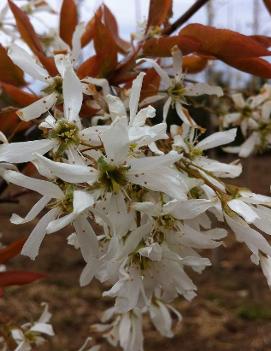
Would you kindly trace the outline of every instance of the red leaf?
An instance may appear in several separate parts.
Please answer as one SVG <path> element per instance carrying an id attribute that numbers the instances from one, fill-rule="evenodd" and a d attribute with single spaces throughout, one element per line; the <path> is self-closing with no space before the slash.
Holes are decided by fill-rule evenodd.
<path id="1" fill-rule="evenodd" d="M 235 59 L 231 59 L 228 63 L 226 60 L 225 62 L 234 67 L 242 71 L 247 72 L 260 77 L 267 78 L 271 78 L 271 64 L 261 58 L 245 58 L 237 59 L 239 58 Z"/>
<path id="2" fill-rule="evenodd" d="M 169 37 L 153 38 L 146 40 L 143 46 L 143 56 L 162 57 L 167 57 L 171 56 L 171 49 L 176 45 L 178 46 L 184 55 L 191 53 L 197 50 L 200 46 L 197 40 L 184 36 L 173 36 Z"/>
<path id="3" fill-rule="evenodd" d="M 263 0 L 264 3 L 266 8 L 271 15 L 271 0 Z"/>
<path id="4" fill-rule="evenodd" d="M 219 29 L 209 26 L 198 24 L 191 24 L 180 30 L 180 35 L 188 37 L 198 42 L 200 46 L 198 53 L 206 55 L 216 56 L 222 60 L 226 59 L 245 58 L 250 57 L 269 56 L 271 53 L 261 44 L 251 37 L 226 29 Z"/>
<path id="5" fill-rule="evenodd" d="M 4 264 L 5 263 L 12 258 L 16 256 L 20 253 L 23 246 L 26 240 L 26 238 L 22 238 L 22 239 L 17 240 L 6 247 L 0 249 L 0 264 Z"/>
<path id="6" fill-rule="evenodd" d="M 17 109 L 2 109 L 0 112 L 0 130 L 8 137 L 26 129 L 31 125 L 31 123 L 22 121 L 19 118 L 16 113 Z"/>
<path id="7" fill-rule="evenodd" d="M 153 68 L 147 70 L 145 75 L 144 78 L 142 86 L 140 98 L 142 100 L 150 96 L 156 95 L 159 88 L 160 82 L 160 77 L 157 73 Z"/>
<path id="8" fill-rule="evenodd" d="M 18 30 L 22 38 L 32 50 L 34 54 L 38 57 L 40 61 L 52 76 L 56 75 L 57 71 L 53 60 L 45 55 L 40 41 L 28 17 L 18 6 L 14 4 L 12 0 L 8 0 L 9 6 L 15 18 Z"/>
<path id="9" fill-rule="evenodd" d="M 110 77 L 110 83 L 113 84 L 117 85 L 125 82 L 130 79 L 131 75 L 133 77 L 135 76 L 135 72 L 133 71 L 136 59 L 137 59 L 139 51 L 141 50 L 141 45 L 138 45 L 137 49 L 128 54 L 118 65 Z"/>
<path id="10" fill-rule="evenodd" d="M 172 0 L 151 0 L 150 2 L 148 18 L 147 25 L 147 29 L 152 26 L 156 26 L 160 27 L 160 25 L 165 24 L 167 24 L 168 20 L 172 15 Z"/>
<path id="11" fill-rule="evenodd" d="M 41 52 L 43 51 L 43 49 L 40 42 L 28 17 L 16 4 L 14 4 L 12 0 L 8 0 L 9 6 L 15 18 L 17 26 L 22 38 L 28 45 L 31 48 L 34 53 Z"/>
<path id="12" fill-rule="evenodd" d="M 15 271 L 8 271 L 6 272 L 0 272 L 0 287 L 5 287 L 13 285 L 23 285 L 31 283 L 37 280 L 45 277 L 45 275 L 40 273 L 33 272 Z"/>
<path id="13" fill-rule="evenodd" d="M 39 97 L 33 94 L 31 94 L 10 84 L 2 83 L 1 85 L 3 89 L 4 92 L 15 102 L 19 105 L 23 107 L 31 104 L 39 99 Z"/>
<path id="14" fill-rule="evenodd" d="M 95 22 L 95 28 L 94 45 L 98 61 L 99 61 L 99 77 L 106 77 L 109 73 L 113 71 L 117 64 L 117 56 L 118 50 L 112 35 L 111 31 L 101 21 L 97 16 Z"/>
<path id="15" fill-rule="evenodd" d="M 118 25 L 115 17 L 108 7 L 104 4 L 102 8 L 103 9 L 104 19 L 105 26 L 108 28 L 111 33 L 116 45 L 120 51 L 120 52 L 125 53 L 130 49 L 130 44 L 124 40 L 120 38 L 119 34 Z"/>
<path id="16" fill-rule="evenodd" d="M 75 0 L 63 0 L 61 9 L 60 14 L 60 36 L 71 48 L 72 42 L 72 37 L 76 27 L 78 20 L 77 6 L 74 1 Z"/>
<path id="17" fill-rule="evenodd" d="M 266 48 L 269 48 L 271 45 L 271 37 L 266 36 L 262 35 L 254 35 L 250 36 L 250 37 L 258 42 Z"/>
<path id="18" fill-rule="evenodd" d="M 81 39 L 81 46 L 83 47 L 87 45 L 94 37 L 95 29 L 95 19 L 97 18 L 101 19 L 102 15 L 102 9 L 103 8 L 99 7 L 96 12 L 94 16 L 95 17 L 92 17 L 86 25 L 85 31 L 82 36 Z"/>
<path id="19" fill-rule="evenodd" d="M 89 58 L 80 65 L 77 70 L 77 74 L 80 79 L 82 79 L 88 76 L 90 76 L 94 77 L 98 75 L 100 69 L 99 67 L 99 63 L 98 59 L 96 55 L 93 56 Z"/>
<path id="20" fill-rule="evenodd" d="M 194 55 L 184 56 L 183 59 L 183 71 L 187 73 L 196 73 L 200 72 L 207 66 L 208 62 L 208 57 L 200 56 L 196 55 L 192 54 Z"/>
<path id="21" fill-rule="evenodd" d="M 26 84 L 25 80 L 24 79 L 24 74 L 22 70 L 12 62 L 12 61 L 7 54 L 7 52 L 5 48 L 0 44 L 0 81 L 18 86 L 22 86 Z"/>

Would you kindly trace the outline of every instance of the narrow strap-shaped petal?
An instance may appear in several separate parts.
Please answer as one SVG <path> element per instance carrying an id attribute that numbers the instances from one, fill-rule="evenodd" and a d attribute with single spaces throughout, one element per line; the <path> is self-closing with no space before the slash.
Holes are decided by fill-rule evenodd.
<path id="1" fill-rule="evenodd" d="M 161 84 L 165 85 L 166 89 L 167 88 L 170 86 L 171 82 L 170 78 L 166 71 L 162 69 L 160 65 L 157 64 L 157 62 L 151 59 L 147 59 L 145 58 L 137 61 L 138 63 L 143 62 L 145 62 L 150 63 L 157 73 L 161 78 Z"/>
<path id="2" fill-rule="evenodd" d="M 52 177 L 56 177 L 61 179 L 67 182 L 74 183 L 96 182 L 98 176 L 97 172 L 94 168 L 83 165 L 76 165 L 53 161 L 39 154 L 35 154 L 35 163 L 40 173 L 41 174 L 46 176 L 49 175 Z"/>
<path id="3" fill-rule="evenodd" d="M 49 83 L 52 78 L 49 75 L 49 74 L 46 69 L 45 69 L 41 66 L 40 62 L 36 60 L 26 51 L 17 45 L 13 43 L 9 49 L 8 54 L 14 63 L 21 68 L 24 72 L 28 74 L 33 78 L 37 80 L 42 81 Z"/>
<path id="4" fill-rule="evenodd" d="M 83 23 L 79 23 L 76 27 L 72 38 L 72 49 L 71 56 L 73 64 L 79 63 L 78 62 L 81 51 L 81 38 L 84 31 L 85 31 L 85 27 Z"/>
<path id="5" fill-rule="evenodd" d="M 31 233 L 27 240 L 22 249 L 22 255 L 28 256 L 32 259 L 34 260 L 38 254 L 40 246 L 46 234 L 46 229 L 49 223 L 56 218 L 59 212 L 59 208 L 53 208 L 47 213 L 42 217 Z"/>
<path id="6" fill-rule="evenodd" d="M 109 110 L 111 119 L 114 121 L 117 117 L 120 117 L 127 116 L 126 111 L 126 109 L 123 103 L 119 97 L 108 94 L 106 97 L 106 101 L 108 105 Z"/>
<path id="7" fill-rule="evenodd" d="M 40 194 L 44 196 L 46 196 L 54 198 L 62 198 L 64 195 L 62 191 L 56 184 L 43 180 L 30 177 L 27 176 L 15 171 L 9 170 L 8 170 L 3 173 L 3 177 L 6 181 L 11 183 L 25 188 L 31 190 L 35 191 Z"/>
<path id="8" fill-rule="evenodd" d="M 223 92 L 222 88 L 218 86 L 213 86 L 206 83 L 199 83 L 195 84 L 187 85 L 185 88 L 185 95 L 188 96 L 193 96 L 210 95 L 215 95 L 219 97 L 223 96 L 224 93 Z"/>
<path id="9" fill-rule="evenodd" d="M 129 102 L 130 118 L 130 123 L 132 124 L 136 116 L 136 112 L 137 113 L 140 96 L 142 86 L 145 73 L 143 72 L 141 72 L 134 80 L 132 84 L 132 88 L 131 89 Z"/>
<path id="10" fill-rule="evenodd" d="M 237 127 L 229 130 L 215 133 L 207 137 L 201 141 L 197 144 L 197 148 L 202 149 L 200 150 L 205 150 L 213 148 L 230 143 L 235 140 L 237 131 Z"/>
<path id="11" fill-rule="evenodd" d="M 85 215 L 80 215 L 75 219 L 73 224 L 75 229 L 79 244 L 82 255 L 85 261 L 87 262 L 90 256 L 98 257 L 99 255 L 99 247 L 97 237 L 91 225 L 87 219 Z"/>
<path id="12" fill-rule="evenodd" d="M 73 196 L 73 211 L 78 215 L 80 214 L 90 207 L 94 204 L 94 198 L 91 193 L 81 190 L 75 190 Z"/>
<path id="13" fill-rule="evenodd" d="M 7 144 L 0 144 L 0 162 L 22 163 L 32 161 L 34 157 L 34 153 L 36 152 L 40 154 L 45 154 L 55 146 L 55 141 L 48 139 L 43 139 L 41 140 L 30 141 L 24 142 L 15 142 Z"/>
<path id="14" fill-rule="evenodd" d="M 171 103 L 172 103 L 172 100 L 170 96 L 166 101 L 163 107 L 163 122 L 165 122 L 167 118 Z"/>
<path id="15" fill-rule="evenodd" d="M 14 213 L 11 217 L 10 220 L 11 223 L 16 224 L 21 224 L 29 222 L 36 218 L 38 214 L 42 211 L 49 202 L 51 199 L 51 197 L 47 196 L 43 196 L 32 208 L 26 216 L 27 217 L 22 218 L 22 217 Z"/>
<path id="16" fill-rule="evenodd" d="M 121 118 L 117 118 L 110 126 L 101 136 L 101 139 L 103 143 L 106 153 L 109 162 L 117 165 L 123 163 L 126 159 L 128 154 L 129 146 L 128 126 L 128 122 L 126 116 Z"/>
<path id="17" fill-rule="evenodd" d="M 40 99 L 29 105 L 17 111 L 17 115 L 24 121 L 29 121 L 39 117 L 43 114 L 50 110 L 55 104 L 57 101 L 57 94 L 58 93 L 54 92 L 53 93 Z"/>
<path id="18" fill-rule="evenodd" d="M 65 116 L 66 119 L 71 122 L 80 123 L 79 117 L 79 113 L 81 109 L 83 98 L 83 89 L 81 83 L 79 79 L 72 68 L 73 67 L 67 67 L 64 74 L 63 85 L 64 110 Z"/>

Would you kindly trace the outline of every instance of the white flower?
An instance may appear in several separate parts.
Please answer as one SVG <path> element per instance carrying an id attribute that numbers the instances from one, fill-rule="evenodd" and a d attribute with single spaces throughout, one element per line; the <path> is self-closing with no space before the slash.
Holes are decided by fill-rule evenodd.
<path id="1" fill-rule="evenodd" d="M 22 250 L 22 254 L 26 255 L 33 259 L 38 255 L 40 246 L 46 233 L 52 233 L 57 231 L 72 223 L 78 223 L 78 227 L 83 219 L 82 215 L 86 209 L 93 205 L 94 199 L 92 195 L 82 190 L 78 190 L 72 186 L 68 186 L 64 191 L 57 185 L 48 181 L 32 178 L 11 170 L 7 170 L 1 175 L 6 181 L 23 187 L 37 192 L 43 196 L 33 207 L 24 219 L 16 214 L 12 214 L 11 221 L 14 224 L 20 224 L 29 222 L 36 218 L 47 205 L 51 203 L 51 208 L 38 222 L 25 243 Z M 84 256 L 86 259 L 88 254 L 84 255 L 84 250 L 89 250 L 85 245 L 88 240 L 86 235 L 80 243 L 80 233 L 79 236 L 80 247 Z M 67 165 L 72 170 L 74 166 L 77 172 L 77 166 Z M 90 232 L 90 240 L 93 240 Z"/>
<path id="2" fill-rule="evenodd" d="M 44 339 L 43 335 L 54 336 L 54 332 L 52 327 L 49 323 L 52 315 L 49 313 L 47 304 L 43 302 L 44 309 L 43 313 L 37 321 L 33 323 L 27 323 L 23 325 L 20 329 L 18 328 L 11 329 L 11 335 L 14 340 L 18 346 L 15 351 L 28 351 L 32 350 L 32 346 L 38 346 L 44 343 L 45 339 Z"/>
<path id="3" fill-rule="evenodd" d="M 157 299 L 149 306 L 149 312 L 151 320 L 155 327 L 160 333 L 162 335 L 168 337 L 173 337 L 174 335 L 172 331 L 172 318 L 170 314 L 170 311 L 174 312 L 177 317 L 179 323 L 182 319 L 182 318 L 179 312 L 171 306 L 165 304 L 161 301 Z"/>
<path id="4" fill-rule="evenodd" d="M 196 126 L 196 124 L 190 116 L 186 109 L 182 106 L 187 104 L 185 97 L 205 95 L 203 94 L 222 96 L 224 91 L 219 87 L 213 87 L 205 83 L 189 84 L 184 84 L 184 75 L 182 71 L 182 55 L 180 51 L 177 47 L 172 48 L 173 66 L 173 71 L 175 77 L 171 78 L 166 71 L 159 66 L 154 60 L 148 59 L 143 59 L 138 62 L 140 62 L 143 60 L 151 64 L 156 71 L 160 77 L 161 81 L 160 85 L 161 85 L 160 89 L 161 93 L 145 100 L 145 104 L 146 102 L 152 103 L 155 101 L 166 98 L 163 111 L 163 120 L 165 121 L 167 117 L 169 109 L 171 105 L 175 106 L 177 114 L 184 123 L 192 126 Z"/>

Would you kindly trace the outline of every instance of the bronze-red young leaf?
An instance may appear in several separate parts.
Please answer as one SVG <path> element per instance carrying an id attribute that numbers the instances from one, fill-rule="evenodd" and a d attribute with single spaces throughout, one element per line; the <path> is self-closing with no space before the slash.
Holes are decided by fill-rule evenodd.
<path id="1" fill-rule="evenodd" d="M 26 240 L 26 238 L 21 238 L 23 239 L 19 239 L 10 244 L 6 247 L 0 249 L 0 264 L 4 264 L 12 258 L 16 256 L 20 253 L 23 246 Z"/>
<path id="2" fill-rule="evenodd" d="M 149 10 L 148 17 L 147 25 L 147 29 L 152 26 L 156 27 L 167 23 L 172 14 L 172 0 L 150 0 Z"/>
<path id="3" fill-rule="evenodd" d="M 5 272 L 0 272 L 0 287 L 5 287 L 15 285 L 23 285 L 31 283 L 37 280 L 45 277 L 45 275 L 41 273 L 32 272 L 18 271 L 7 271 Z"/>
<path id="4" fill-rule="evenodd" d="M 0 81 L 11 84 L 15 86 L 22 86 L 26 84 L 25 80 L 24 79 L 24 74 L 22 70 L 12 62 L 12 61 L 9 57 L 5 48 L 0 44 Z"/>
<path id="5" fill-rule="evenodd" d="M 77 6 L 74 0 L 63 0 L 60 13 L 60 18 L 59 31 L 61 39 L 64 41 L 71 47 L 73 34 L 78 23 L 78 17 Z"/>

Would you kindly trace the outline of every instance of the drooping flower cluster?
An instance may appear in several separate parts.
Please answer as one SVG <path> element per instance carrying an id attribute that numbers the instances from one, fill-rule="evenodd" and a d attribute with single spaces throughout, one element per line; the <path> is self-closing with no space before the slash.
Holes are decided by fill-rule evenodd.
<path id="1" fill-rule="evenodd" d="M 270 149 L 271 141 L 271 120 L 270 116 L 271 112 L 271 85 L 265 84 L 257 95 L 246 98 L 240 93 L 234 94 L 231 96 L 234 106 L 234 111 L 226 114 L 220 117 L 221 125 L 223 129 L 235 126 L 240 128 L 241 133 L 245 141 L 239 146 L 226 147 L 225 151 L 232 153 L 236 153 L 241 157 L 247 157 L 254 153 L 261 153 Z"/>
<path id="2" fill-rule="evenodd" d="M 18 112 L 19 117 L 26 121 L 42 117 L 38 122 L 43 136 L 39 140 L 10 143 L 1 133 L 0 158 L 0 175 L 5 181 L 37 192 L 42 196 L 24 218 L 16 214 L 12 215 L 11 222 L 17 225 L 32 221 L 42 214 L 23 247 L 22 254 L 34 259 L 38 256 L 41 245 L 47 234 L 54 233 L 66 227 L 73 232 L 68 236 L 68 243 L 81 251 L 85 266 L 80 277 L 81 286 L 89 285 L 94 277 L 111 288 L 102 293 L 115 300 L 114 306 L 106 311 L 101 322 L 93 327 L 113 345 L 119 345 L 126 351 L 139 351 L 143 349 L 143 336 L 142 325 L 143 315 L 148 314 L 156 329 L 165 337 L 172 337 L 172 313 L 181 321 L 181 314 L 171 305 L 179 295 L 190 301 L 196 296 L 197 288 L 187 273 L 187 267 L 200 274 L 212 262 L 201 253 L 205 249 L 213 249 L 221 245 L 227 234 L 224 224 L 235 234 L 237 240 L 245 243 L 252 252 L 251 258 L 254 263 L 261 265 L 269 284 L 271 280 L 270 273 L 271 247 L 262 233 L 270 234 L 270 215 L 271 197 L 254 194 L 248 190 L 224 183 L 223 178 L 233 178 L 240 175 L 242 168 L 238 162 L 226 164 L 208 158 L 206 151 L 232 142 L 236 135 L 236 129 L 215 133 L 202 139 L 201 131 L 188 115 L 188 111 L 183 107 L 185 95 L 193 94 L 221 94 L 220 88 L 205 85 L 185 86 L 180 72 L 180 53 L 175 51 L 173 61 L 176 77 L 171 79 L 153 60 L 152 65 L 166 82 L 167 97 L 164 117 L 166 117 L 169 105 L 174 104 L 183 122 L 182 126 L 172 126 L 167 133 L 167 123 L 152 124 L 156 111 L 151 104 L 139 110 L 140 95 L 145 73 L 139 73 L 128 92 L 128 104 L 123 102 L 120 94 L 103 79 L 86 77 L 80 81 L 74 70 L 74 55 L 70 52 L 54 55 L 60 76 L 51 78 L 39 63 L 31 62 L 28 54 L 14 44 L 8 52 L 13 61 L 36 79 L 42 80 L 45 84 L 44 97 Z M 95 95 L 102 107 L 94 120 L 96 125 L 85 126 L 80 116 L 81 105 L 84 97 L 89 91 L 95 91 Z M 11 164 L 31 162 L 39 174 L 34 177 L 26 176 Z M 22 330 L 12 332 L 19 345 L 30 342 Z M 27 329 L 31 334 L 35 325 Z"/>
<path id="3" fill-rule="evenodd" d="M 15 326 L 7 326 L 3 338 L 0 334 L 0 344 L 1 350 L 6 351 L 10 350 L 9 344 L 13 344 L 17 345 L 14 351 L 31 351 L 35 347 L 42 345 L 45 341 L 44 336 L 54 336 L 54 331 L 50 323 L 51 315 L 48 309 L 48 305 L 45 303 L 43 303 L 44 309 L 41 315 L 37 321 L 32 323 L 30 322 L 26 323 L 19 327 Z"/>

